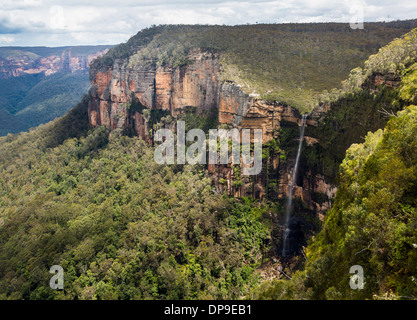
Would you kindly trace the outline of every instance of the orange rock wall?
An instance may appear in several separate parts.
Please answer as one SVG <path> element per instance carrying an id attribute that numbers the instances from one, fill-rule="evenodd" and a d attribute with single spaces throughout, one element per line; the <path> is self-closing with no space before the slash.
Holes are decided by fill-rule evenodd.
<path id="1" fill-rule="evenodd" d="M 188 55 L 189 63 L 185 66 L 179 67 L 139 65 L 129 67 L 128 61 L 116 61 L 111 69 L 89 70 L 92 86 L 88 112 L 90 121 L 93 126 L 104 125 L 111 129 L 128 128 L 137 135 L 150 142 L 149 125 L 142 112 L 129 110 L 129 106 L 133 101 L 140 102 L 143 108 L 168 111 L 174 119 L 187 107 L 194 107 L 201 113 L 217 110 L 220 125 L 226 125 L 230 128 L 263 129 L 263 144 L 274 138 L 278 139 L 281 126 L 283 121 L 301 124 L 300 113 L 293 108 L 276 103 L 268 103 L 243 93 L 235 83 L 220 81 L 221 67 L 219 54 L 194 48 Z M 233 165 L 209 165 L 208 170 L 214 182 L 215 187 L 220 191 L 225 190 L 231 195 L 238 197 L 251 196 L 262 198 L 266 196 L 267 191 L 266 180 L 276 179 L 278 187 L 277 198 L 282 198 L 288 195 L 288 186 L 290 182 L 293 164 L 291 160 L 281 164 L 278 153 L 263 162 L 264 171 L 256 177 L 234 177 Z M 310 207 L 316 208 L 309 195 L 309 189 L 299 186 L 295 194 L 308 202 Z M 310 138 L 308 143 L 318 143 Z M 237 179 L 241 180 L 240 184 L 234 183 Z M 314 125 L 314 122 L 307 122 L 307 125 Z"/>

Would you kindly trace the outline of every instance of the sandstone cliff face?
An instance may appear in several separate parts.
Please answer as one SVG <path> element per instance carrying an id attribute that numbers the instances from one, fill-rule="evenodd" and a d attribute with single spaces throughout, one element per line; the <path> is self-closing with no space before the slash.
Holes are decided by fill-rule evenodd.
<path id="1" fill-rule="evenodd" d="M 142 110 L 164 110 L 175 119 L 186 108 L 192 107 L 199 113 L 205 113 L 215 110 L 218 114 L 219 125 L 231 128 L 263 129 L 263 144 L 273 139 L 279 139 L 279 133 L 283 123 L 291 123 L 296 126 L 301 124 L 301 116 L 296 109 L 276 103 L 271 103 L 251 97 L 240 90 L 239 86 L 231 82 L 220 80 L 221 68 L 219 53 L 206 51 L 197 48 L 190 51 L 187 65 L 175 68 L 168 66 L 144 65 L 129 66 L 129 62 L 116 60 L 112 68 L 108 67 L 90 70 L 90 78 L 92 85 L 88 110 L 89 120 L 93 126 L 104 125 L 111 129 L 128 129 L 151 143 L 149 116 Z M 280 160 L 279 153 L 271 153 L 263 162 L 263 170 L 258 176 L 244 177 L 231 165 L 208 165 L 208 171 L 213 179 L 215 187 L 220 191 L 225 190 L 234 197 L 252 196 L 259 198 L 267 197 L 270 183 L 275 185 L 274 198 L 283 198 L 288 195 L 294 159 L 289 159 L 284 162 Z M 309 193 L 322 187 L 315 187 L 310 180 L 297 187 L 295 195 L 305 201 L 310 208 L 320 213 L 327 208 L 315 203 Z M 305 137 L 307 143 L 312 144 L 319 142 L 313 138 Z M 139 109 L 131 108 L 132 104 L 141 105 Z M 314 125 L 314 122 L 307 122 L 307 125 Z"/>
<path id="2" fill-rule="evenodd" d="M 214 109 L 218 110 L 219 123 L 239 128 L 263 128 L 263 143 L 267 142 L 272 138 L 277 136 L 282 120 L 300 123 L 299 113 L 293 108 L 277 104 L 269 104 L 264 101 L 253 98 L 242 92 L 237 85 L 229 82 L 221 83 L 220 78 L 221 67 L 218 53 L 208 52 L 198 49 L 193 49 L 189 54 L 190 63 L 185 66 L 176 68 L 138 65 L 130 68 L 127 61 L 117 61 L 112 68 L 104 68 L 100 70 L 91 70 L 90 77 L 92 83 L 91 98 L 89 108 L 90 124 L 95 125 L 105 125 L 110 128 L 123 128 L 129 125 L 133 116 L 133 128 L 138 135 L 144 138 L 138 130 L 144 124 L 136 123 L 139 111 L 130 114 L 128 110 L 130 103 L 137 101 L 144 107 L 151 110 L 166 110 L 175 118 L 187 107 L 194 107 L 200 114 Z"/>
<path id="3" fill-rule="evenodd" d="M 137 101 L 145 108 L 152 110 L 163 110 L 168 112 L 175 118 L 185 107 L 194 107 L 200 112 L 208 111 L 218 106 L 219 100 L 220 82 L 218 78 L 220 69 L 218 54 L 205 52 L 197 49 L 190 52 L 190 59 L 191 63 L 186 66 L 177 68 L 167 67 L 143 66 L 129 67 L 127 61 L 117 61 L 112 69 L 92 70 L 90 77 L 92 82 L 91 99 L 89 107 L 90 122 L 94 125 L 105 125 L 111 128 L 121 128 L 129 126 L 142 138 L 147 138 L 149 133 L 143 130 L 145 125 L 144 120 L 139 111 L 128 113 L 128 104 Z"/>

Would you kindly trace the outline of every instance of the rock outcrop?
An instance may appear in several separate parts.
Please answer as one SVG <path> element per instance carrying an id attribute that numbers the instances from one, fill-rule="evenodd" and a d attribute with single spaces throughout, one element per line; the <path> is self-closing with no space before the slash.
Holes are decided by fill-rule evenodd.
<path id="1" fill-rule="evenodd" d="M 220 64 L 218 54 L 195 49 L 189 54 L 191 63 L 182 67 L 173 68 L 168 66 L 164 67 L 148 66 L 129 66 L 127 61 L 117 61 L 111 69 L 93 70 L 89 73 L 92 82 L 91 99 L 89 107 L 90 123 L 94 125 L 105 125 L 113 129 L 129 126 L 141 137 L 147 139 L 149 133 L 143 130 L 145 125 L 144 118 L 141 114 L 141 110 L 128 110 L 132 103 L 138 103 L 141 107 L 151 110 L 161 110 L 166 111 L 174 117 L 181 113 L 184 108 L 195 107 L 200 114 L 218 107 L 221 87 L 219 78 L 220 72 Z"/>
<path id="2" fill-rule="evenodd" d="M 277 138 L 282 120 L 299 123 L 300 119 L 298 111 L 290 107 L 257 99 L 242 92 L 237 84 L 220 81 L 221 66 L 218 53 L 195 49 L 189 53 L 189 64 L 181 67 L 138 65 L 132 68 L 127 61 L 116 61 L 112 68 L 105 67 L 98 70 L 91 70 L 90 77 L 92 83 L 91 98 L 89 106 L 90 123 L 95 126 L 104 125 L 112 129 L 131 126 L 135 133 L 143 138 L 148 138 L 148 132 L 143 132 L 144 120 L 140 115 L 140 110 L 129 112 L 130 105 L 136 102 L 146 109 L 167 111 L 174 118 L 180 114 L 185 108 L 192 107 L 200 114 L 208 113 L 214 109 L 218 111 L 219 124 L 240 128 L 263 128 L 263 144 L 273 138 Z"/>
<path id="3" fill-rule="evenodd" d="M 195 48 L 189 52 L 188 59 L 189 63 L 183 66 L 173 67 L 153 64 L 133 65 L 125 60 L 116 60 L 112 67 L 104 66 L 89 71 L 92 84 L 88 109 L 89 121 L 93 126 L 104 125 L 111 129 L 128 129 L 145 140 L 151 142 L 152 138 L 150 133 L 149 116 L 144 110 L 161 110 L 175 119 L 187 108 L 194 108 L 197 114 L 207 114 L 214 111 L 217 113 L 219 126 L 231 128 L 263 129 L 263 145 L 274 139 L 279 140 L 280 131 L 283 125 L 299 126 L 302 118 L 296 109 L 274 102 L 268 102 L 249 95 L 243 92 L 238 85 L 229 81 L 221 81 L 222 68 L 219 53 Z M 263 170 L 258 176 L 245 177 L 232 165 L 208 165 L 208 171 L 213 179 L 215 187 L 220 191 L 224 190 L 236 197 L 251 196 L 258 198 L 272 197 L 278 199 L 287 197 L 294 159 L 281 160 L 279 152 L 271 152 L 263 160 Z M 310 192 L 320 192 L 323 185 L 319 180 L 317 187 L 309 179 L 296 187 L 295 196 L 301 198 L 311 209 L 321 214 L 328 207 L 314 202 Z M 309 137 L 305 137 L 307 144 L 319 143 L 316 139 Z M 305 125 L 314 125 L 315 121 L 311 120 Z"/>

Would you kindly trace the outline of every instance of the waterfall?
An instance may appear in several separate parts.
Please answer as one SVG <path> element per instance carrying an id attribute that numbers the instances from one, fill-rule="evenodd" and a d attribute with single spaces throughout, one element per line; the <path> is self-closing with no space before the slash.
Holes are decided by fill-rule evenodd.
<path id="1" fill-rule="evenodd" d="M 305 123 L 307 115 L 302 115 L 301 125 L 300 130 L 300 136 L 297 153 L 296 160 L 293 170 L 292 177 L 289 187 L 289 193 L 286 204 L 285 210 L 284 221 L 283 244 L 282 253 L 282 257 L 286 257 L 289 248 L 288 239 L 288 235 L 289 237 L 291 231 L 290 226 L 290 221 L 292 208 L 293 194 L 294 185 L 297 177 L 297 172 L 299 164 L 299 160 L 303 141 L 304 135 Z"/>

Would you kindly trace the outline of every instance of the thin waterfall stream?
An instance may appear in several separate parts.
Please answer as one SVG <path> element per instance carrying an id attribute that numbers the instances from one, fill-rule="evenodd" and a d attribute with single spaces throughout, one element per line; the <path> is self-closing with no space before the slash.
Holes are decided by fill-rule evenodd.
<path id="1" fill-rule="evenodd" d="M 290 225 L 290 220 L 292 211 L 292 207 L 294 187 L 296 181 L 300 155 L 304 136 L 305 123 L 307 116 L 306 114 L 302 115 L 300 130 L 300 136 L 297 153 L 296 160 L 293 170 L 292 177 L 289 187 L 289 193 L 286 204 L 284 216 L 284 227 L 283 238 L 282 257 L 287 257 L 289 250 L 289 236 L 291 232 Z"/>

